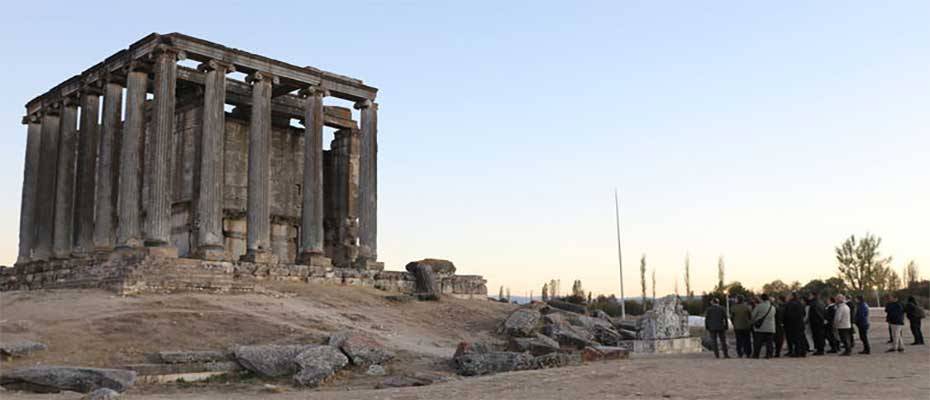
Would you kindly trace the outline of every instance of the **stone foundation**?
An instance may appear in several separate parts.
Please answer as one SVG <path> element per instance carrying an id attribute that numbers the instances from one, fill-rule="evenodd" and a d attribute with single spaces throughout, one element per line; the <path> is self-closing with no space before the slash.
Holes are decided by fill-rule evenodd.
<path id="1" fill-rule="evenodd" d="M 684 337 L 682 338 L 647 340 L 630 340 L 620 342 L 619 346 L 628 350 L 634 353 L 643 354 L 676 354 L 699 353 L 703 351 L 703 347 L 701 343 L 701 338 L 695 337 Z"/>
<path id="2" fill-rule="evenodd" d="M 125 250 L 106 255 L 39 262 L 0 268 L 0 291 L 75 288 L 103 288 L 124 295 L 134 294 L 202 291 L 220 293 L 262 291 L 264 281 L 288 281 L 369 287 L 392 292 L 411 293 L 414 285 L 414 275 L 405 271 L 387 271 L 335 268 L 329 265 L 259 264 L 244 262 L 209 261 L 197 259 L 164 257 L 146 250 Z M 480 276 L 439 274 L 442 294 L 460 298 L 487 299 L 486 281 Z"/>

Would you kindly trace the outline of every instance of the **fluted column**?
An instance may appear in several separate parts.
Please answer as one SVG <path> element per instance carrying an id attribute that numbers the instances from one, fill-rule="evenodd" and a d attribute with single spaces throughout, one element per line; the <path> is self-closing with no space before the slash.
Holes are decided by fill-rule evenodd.
<path id="1" fill-rule="evenodd" d="M 272 263 L 276 261 L 271 251 L 270 240 L 270 177 L 271 129 L 271 96 L 274 77 L 264 73 L 256 72 L 248 77 L 252 85 L 252 103 L 249 136 L 247 191 L 247 253 L 241 258 L 245 261 L 260 263 Z"/>
<path id="2" fill-rule="evenodd" d="M 96 166 L 98 145 L 98 133 L 99 97 L 101 93 L 98 87 L 90 85 L 81 90 L 81 110 L 77 168 L 77 177 L 74 212 L 75 245 L 73 250 L 74 256 L 89 256 L 94 250 L 93 236 L 94 226 Z"/>
<path id="3" fill-rule="evenodd" d="M 121 127 L 122 103 L 122 85 L 114 81 L 110 81 L 105 84 L 102 123 L 98 153 L 98 160 L 96 172 L 97 177 L 96 182 L 94 239 L 95 247 L 98 252 L 108 252 L 114 248 L 115 240 L 115 226 L 118 194 L 117 189 L 119 174 L 119 138 Z"/>
<path id="4" fill-rule="evenodd" d="M 323 260 L 324 229 L 323 224 L 323 164 L 322 141 L 324 121 L 323 98 L 329 94 L 325 89 L 318 87 L 311 87 L 302 92 L 306 96 L 305 113 L 305 124 L 302 191 L 301 240 L 301 252 L 298 258 L 298 263 L 308 265 L 317 265 L 329 262 Z"/>
<path id="5" fill-rule="evenodd" d="M 360 146 L 359 167 L 358 210 L 359 247 L 360 257 L 371 262 L 377 259 L 377 116 L 378 104 L 367 100 L 356 104 L 356 108 L 360 110 L 361 116 L 359 142 Z"/>
<path id="6" fill-rule="evenodd" d="M 171 173 L 171 153 L 175 122 L 177 61 L 178 53 L 172 49 L 163 47 L 157 50 L 155 55 L 154 108 L 151 143 L 146 143 L 146 152 L 150 154 L 151 165 L 145 170 L 145 183 L 149 188 L 144 221 L 144 242 L 147 247 L 162 247 L 169 251 L 163 255 L 170 255 L 171 231 L 171 204 L 172 196 Z"/>
<path id="7" fill-rule="evenodd" d="M 119 222 L 117 230 L 117 246 L 124 248 L 142 247 L 141 219 L 141 190 L 142 156 L 141 152 L 144 135 L 145 115 L 145 102 L 147 89 L 148 73 L 144 70 L 140 70 L 140 65 L 133 65 L 127 73 L 126 118 L 122 133 L 120 150 L 119 173 L 119 193 L 118 197 L 119 209 Z"/>
<path id="8" fill-rule="evenodd" d="M 53 257 L 63 259 L 71 257 L 73 245 L 73 210 L 75 193 L 74 189 L 75 181 L 75 162 L 77 147 L 77 127 L 78 103 L 76 99 L 65 99 L 61 115 L 59 132 L 59 146 L 57 168 L 55 199 L 54 231 L 53 236 Z"/>
<path id="9" fill-rule="evenodd" d="M 226 73 L 234 70 L 232 66 L 212 60 L 199 66 L 200 70 L 205 72 L 204 104 L 200 159 L 200 181 L 197 209 L 198 221 L 198 257 L 208 260 L 221 260 L 226 258 L 223 231 L 223 184 L 225 123 L 225 115 Z"/>
<path id="10" fill-rule="evenodd" d="M 52 254 L 55 190 L 55 184 L 57 171 L 59 130 L 60 126 L 60 104 L 55 103 L 44 106 L 41 125 L 41 135 L 40 162 L 36 200 L 34 244 L 33 260 L 48 260 Z"/>
<path id="11" fill-rule="evenodd" d="M 27 125 L 27 136 L 21 198 L 21 208 L 19 238 L 19 250 L 16 264 L 24 264 L 31 261 L 35 234 L 35 221 L 37 186 L 38 179 L 42 130 L 41 118 L 39 114 L 34 113 L 23 118 L 23 123 Z"/>

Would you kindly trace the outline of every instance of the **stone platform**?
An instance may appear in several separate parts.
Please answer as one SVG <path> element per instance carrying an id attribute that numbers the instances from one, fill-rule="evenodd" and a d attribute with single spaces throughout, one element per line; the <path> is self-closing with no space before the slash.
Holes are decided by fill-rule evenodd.
<path id="1" fill-rule="evenodd" d="M 197 292 L 210 292 L 217 293 L 262 291 L 264 281 L 288 281 L 369 287 L 395 292 L 409 293 L 413 291 L 414 278 L 411 273 L 403 271 L 364 270 L 347 268 L 334 268 L 328 265 L 262 264 L 243 262 L 208 261 L 199 259 L 166 257 L 156 252 L 142 251 L 118 251 L 108 254 L 76 259 L 54 260 L 0 268 L 0 291 L 75 288 L 103 288 L 123 295 L 148 293 Z M 486 281 L 481 276 L 469 275 L 437 274 L 443 294 L 461 298 L 487 299 Z"/>
<path id="2" fill-rule="evenodd" d="M 647 340 L 632 340 L 620 342 L 620 347 L 625 348 L 634 353 L 641 354 L 676 354 L 699 353 L 703 351 L 701 340 L 699 337 L 684 337 L 682 338 Z"/>

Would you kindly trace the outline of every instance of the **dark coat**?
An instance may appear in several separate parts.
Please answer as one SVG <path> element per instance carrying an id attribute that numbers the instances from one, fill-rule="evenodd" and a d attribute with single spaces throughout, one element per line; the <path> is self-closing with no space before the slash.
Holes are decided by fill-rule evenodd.
<path id="1" fill-rule="evenodd" d="M 904 310 L 909 320 L 919 320 L 924 317 L 924 313 L 922 309 L 918 305 L 914 303 L 909 302 L 904 306 Z"/>
<path id="2" fill-rule="evenodd" d="M 869 310 L 868 306 L 864 304 L 860 304 L 856 309 L 855 317 L 854 318 L 854 322 L 857 326 L 865 328 L 869 327 Z"/>
<path id="3" fill-rule="evenodd" d="M 836 304 L 832 303 L 825 308 L 825 311 L 824 316 L 826 324 L 828 327 L 832 327 L 834 318 L 836 313 Z"/>
<path id="4" fill-rule="evenodd" d="M 805 307 L 799 300 L 795 299 L 787 303 L 784 308 L 784 325 L 786 329 L 797 328 L 803 327 L 805 312 Z"/>
<path id="5" fill-rule="evenodd" d="M 817 299 L 813 300 L 809 302 L 809 306 L 810 305 L 808 318 L 812 329 L 822 329 L 826 321 L 825 316 L 824 304 Z"/>
<path id="6" fill-rule="evenodd" d="M 905 313 L 903 308 L 900 303 L 896 302 L 891 302 L 886 304 L 885 309 L 886 315 L 886 319 L 889 324 L 898 325 L 904 325 L 904 317 Z"/>
<path id="7" fill-rule="evenodd" d="M 719 305 L 713 304 L 708 307 L 705 313 L 705 328 L 710 331 L 724 331 L 728 329 L 728 322 L 725 309 Z"/>

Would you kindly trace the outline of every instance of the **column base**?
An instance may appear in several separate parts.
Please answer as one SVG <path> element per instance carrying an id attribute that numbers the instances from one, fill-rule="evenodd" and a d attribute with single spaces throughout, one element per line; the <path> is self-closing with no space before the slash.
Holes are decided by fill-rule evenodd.
<path id="1" fill-rule="evenodd" d="M 95 253 L 98 255 L 104 255 L 104 256 L 113 252 L 115 248 L 111 246 L 107 247 L 103 246 L 99 246 L 95 248 Z"/>
<path id="2" fill-rule="evenodd" d="M 74 249 L 71 254 L 72 259 L 73 258 L 86 258 L 90 257 L 94 255 L 94 251 L 93 250 L 81 249 Z"/>
<path id="3" fill-rule="evenodd" d="M 240 261 L 261 264 L 276 264 L 278 261 L 276 256 L 271 252 L 267 250 L 262 250 L 248 249 L 246 254 L 240 257 Z"/>
<path id="4" fill-rule="evenodd" d="M 225 250 L 222 246 L 201 246 L 195 253 L 195 257 L 203 260 L 210 261 L 223 261 L 227 260 L 228 256 Z"/>
<path id="5" fill-rule="evenodd" d="M 139 239 L 129 239 L 124 243 L 120 243 L 116 245 L 116 249 L 129 249 L 140 248 L 144 246 L 143 240 Z"/>
<path id="6" fill-rule="evenodd" d="M 372 271 L 384 271 L 384 263 L 374 260 L 359 258 L 352 264 L 356 269 Z"/>
<path id="7" fill-rule="evenodd" d="M 146 253 L 151 256 L 163 258 L 178 258 L 178 251 L 176 247 L 172 246 L 164 245 L 159 246 L 149 246 L 143 247 Z"/>
<path id="8" fill-rule="evenodd" d="M 301 265 L 313 266 L 326 267 L 332 267 L 332 263 L 330 258 L 326 257 L 324 254 L 315 252 L 303 252 L 296 257 L 295 263 Z"/>

